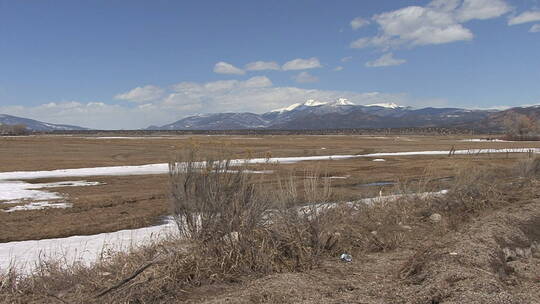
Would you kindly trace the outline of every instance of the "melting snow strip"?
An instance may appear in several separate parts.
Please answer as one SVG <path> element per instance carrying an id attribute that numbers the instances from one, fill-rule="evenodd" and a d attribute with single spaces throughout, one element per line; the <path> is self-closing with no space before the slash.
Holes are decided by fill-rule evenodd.
<path id="1" fill-rule="evenodd" d="M 15 206 L 7 209 L 3 209 L 2 211 L 8 213 L 19 211 L 36 210 L 40 210 L 52 208 L 57 208 L 61 209 L 70 208 L 72 207 L 72 204 L 68 203 L 54 203 L 48 202 L 44 201 L 46 202 L 34 202 L 23 205 Z"/>
<path id="2" fill-rule="evenodd" d="M 27 171 L 5 172 L 0 173 L 0 180 L 22 180 L 42 178 L 81 177 L 94 176 L 115 176 L 136 175 L 165 174 L 169 172 L 169 165 L 166 163 L 154 164 L 131 166 L 95 167 L 91 168 L 69 169 L 63 169 L 47 171 Z M 410 152 L 387 152 L 358 155 L 341 155 L 319 156 L 297 157 L 265 158 L 259 158 L 247 160 L 232 160 L 232 165 L 273 163 L 290 164 L 305 161 L 339 160 L 355 158 L 374 157 L 408 156 L 431 155 L 448 155 L 450 151 L 414 151 Z M 457 155 L 493 154 L 500 153 L 540 153 L 540 148 L 509 148 L 507 149 L 481 149 L 455 150 L 452 154 Z"/>
<path id="3" fill-rule="evenodd" d="M 42 183 L 34 184 L 18 181 L 4 181 L 0 180 L 0 203 L 7 204 L 14 204 L 29 200 L 32 201 L 57 200 L 63 198 L 59 193 L 43 191 L 36 189 L 51 188 L 68 187 L 91 186 L 100 185 L 100 182 L 74 181 L 67 181 L 51 183 Z"/>
<path id="4" fill-rule="evenodd" d="M 81 263 L 84 265 L 90 265 L 101 257 L 104 253 L 111 252 L 127 251 L 132 248 L 158 240 L 176 231 L 176 224 L 169 219 L 165 224 L 143 228 L 130 230 L 123 230 L 115 232 L 81 236 L 75 236 L 63 238 L 24 241 L 0 243 L 0 273 L 6 272 L 11 266 L 25 274 L 29 274 L 36 269 L 40 261 L 55 260 L 64 261 L 68 266 L 77 263 Z"/>
<path id="5" fill-rule="evenodd" d="M 178 232 L 176 224 L 171 218 L 165 224 L 143 228 L 91 235 L 49 239 L 0 243 L 0 273 L 4 272 L 13 267 L 23 273 L 29 274 L 36 269 L 39 262 L 54 259 L 64 261 L 69 265 L 80 262 L 84 265 L 90 265 L 99 259 L 104 252 L 115 252 L 126 251 L 162 239 L 167 236 Z M 394 201 L 402 197 L 423 197 L 443 195 L 448 191 L 444 190 L 439 192 L 431 192 L 416 194 L 394 195 L 363 199 L 344 203 L 351 206 L 357 204 L 374 204 L 386 201 Z M 337 207 L 341 203 L 324 203 L 314 205 L 299 207 L 299 212 L 307 213 L 311 212 L 314 206 L 316 210 Z"/>

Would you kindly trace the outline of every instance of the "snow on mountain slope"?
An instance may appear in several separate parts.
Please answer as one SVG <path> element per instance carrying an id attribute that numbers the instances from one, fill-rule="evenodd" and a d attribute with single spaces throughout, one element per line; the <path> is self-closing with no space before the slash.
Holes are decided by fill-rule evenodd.
<path id="1" fill-rule="evenodd" d="M 287 107 L 273 110 L 269 111 L 272 113 L 277 112 L 277 113 L 281 113 L 291 111 L 302 105 L 302 103 L 296 103 Z"/>
<path id="2" fill-rule="evenodd" d="M 406 106 L 402 106 L 390 101 L 363 105 L 357 105 L 343 97 L 332 101 L 326 101 L 311 99 L 285 107 L 261 114 L 247 113 L 221 113 L 189 117 L 162 127 L 157 127 L 153 129 L 182 130 L 188 129 L 197 130 L 265 129 L 288 129 L 293 130 L 316 129 L 384 128 L 427 127 L 455 127 L 466 128 L 486 119 L 494 114 L 493 110 L 471 110 L 456 108 L 414 108 Z"/>
<path id="3" fill-rule="evenodd" d="M 394 103 L 377 103 L 375 104 L 370 104 L 365 106 L 370 107 L 380 107 L 394 109 L 402 107 Z"/>
<path id="4" fill-rule="evenodd" d="M 303 103 L 297 103 L 290 105 L 290 106 L 278 109 L 272 110 L 268 113 L 280 113 L 289 112 L 295 110 L 296 110 L 307 107 L 332 106 L 352 106 L 356 105 L 348 100 L 349 99 L 344 98 L 340 98 L 335 101 L 329 102 L 322 101 L 311 99 L 309 99 Z"/>

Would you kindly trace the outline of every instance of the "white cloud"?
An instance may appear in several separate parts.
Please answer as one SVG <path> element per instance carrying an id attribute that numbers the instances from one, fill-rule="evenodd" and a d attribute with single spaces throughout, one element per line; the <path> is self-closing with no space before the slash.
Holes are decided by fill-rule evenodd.
<path id="1" fill-rule="evenodd" d="M 351 56 L 347 56 L 340 59 L 342 60 L 339 61 L 344 62 L 348 62 L 354 58 Z"/>
<path id="2" fill-rule="evenodd" d="M 87 102 L 68 101 L 64 102 L 53 102 L 33 107 L 13 106 L 0 106 L 0 112 L 22 117 L 29 118 L 51 123 L 75 125 L 97 129 L 135 129 L 148 126 L 156 120 L 171 119 L 175 117 L 165 112 L 157 112 L 143 105 L 139 105 L 135 107 L 107 104 L 102 102 Z"/>
<path id="3" fill-rule="evenodd" d="M 457 12 L 457 19 L 461 22 L 466 22 L 472 20 L 483 20 L 495 18 L 499 17 L 511 11 L 512 10 L 511 6 L 507 4 L 504 0 L 464 0 L 462 5 Z"/>
<path id="4" fill-rule="evenodd" d="M 299 58 L 286 62 L 282 67 L 282 69 L 286 71 L 293 70 L 298 70 L 309 69 L 318 68 L 322 67 L 317 57 L 310 57 L 312 58 L 305 59 Z"/>
<path id="5" fill-rule="evenodd" d="M 451 12 L 457 9 L 461 3 L 461 0 L 432 0 L 427 6 L 432 9 L 444 12 Z"/>
<path id="6" fill-rule="evenodd" d="M 219 62 L 217 63 L 216 63 L 213 70 L 215 73 L 222 74 L 228 74 L 241 75 L 245 74 L 245 71 L 233 65 L 226 62 Z"/>
<path id="7" fill-rule="evenodd" d="M 373 61 L 370 61 L 366 63 L 367 68 L 368 67 L 383 67 L 400 65 L 406 63 L 406 60 L 402 59 L 397 59 L 393 57 L 393 53 L 390 52 L 383 55 L 379 58 Z"/>
<path id="8" fill-rule="evenodd" d="M 247 80 L 242 83 L 242 86 L 246 88 L 261 88 L 270 87 L 273 85 L 272 81 L 268 78 L 264 76 L 256 76 L 258 77 L 253 77 Z"/>
<path id="9" fill-rule="evenodd" d="M 304 71 L 292 77 L 294 80 L 299 83 L 311 83 L 316 82 L 319 80 L 318 77 L 315 76 L 305 71 Z"/>
<path id="10" fill-rule="evenodd" d="M 482 20 L 500 17 L 510 11 L 511 7 L 503 0 L 466 0 L 462 2 L 458 0 L 434 0 L 426 6 L 410 6 L 376 15 L 371 18 L 379 25 L 379 32 L 376 36 L 357 39 L 349 45 L 353 48 L 361 48 L 372 47 L 379 48 L 385 51 L 403 46 L 415 47 L 415 46 L 445 44 L 460 41 L 468 41 L 474 38 L 473 33 L 462 24 L 473 19 Z"/>
<path id="11" fill-rule="evenodd" d="M 534 25 L 530 28 L 529 32 L 534 33 L 536 33 L 540 32 L 540 24 L 536 24 Z"/>
<path id="12" fill-rule="evenodd" d="M 338 66 L 336 67 L 332 70 L 338 72 L 336 71 L 341 71 L 345 68 L 342 66 Z"/>
<path id="13" fill-rule="evenodd" d="M 131 101 L 136 102 L 146 102 L 158 99 L 163 96 L 164 90 L 159 87 L 152 85 L 147 85 L 142 87 L 137 87 L 129 91 L 115 96 L 115 99 Z"/>
<path id="14" fill-rule="evenodd" d="M 252 62 L 245 65 L 245 70 L 250 71 L 275 70 L 279 70 L 280 68 L 279 64 L 273 61 L 268 62 L 264 61 L 254 61 L 256 62 Z"/>
<path id="15" fill-rule="evenodd" d="M 540 11 L 527 11 L 513 17 L 508 20 L 508 25 L 514 25 L 532 22 L 540 21 Z"/>
<path id="16" fill-rule="evenodd" d="M 131 129 L 144 128 L 150 125 L 161 125 L 173 122 L 192 114 L 201 113 L 234 112 L 246 111 L 256 113 L 262 113 L 273 109 L 280 108 L 309 99 L 328 100 L 334 100 L 338 98 L 346 98 L 357 104 L 368 104 L 392 101 L 402 105 L 415 104 L 404 94 L 387 94 L 376 92 L 363 93 L 346 91 L 336 91 L 272 86 L 271 80 L 263 76 L 258 76 L 242 81 L 235 80 L 217 81 L 203 83 L 189 82 L 182 82 L 163 89 L 166 93 L 161 99 L 138 104 L 114 105 L 99 101 L 91 102 L 79 102 L 75 101 L 61 102 L 52 102 L 34 107 L 16 106 L 0 106 L 0 112 L 22 117 L 26 117 L 47 122 L 77 125 L 98 129 Z"/>
<path id="17" fill-rule="evenodd" d="M 357 17 L 351 21 L 350 24 L 351 28 L 354 30 L 356 30 L 362 27 L 366 26 L 370 24 L 369 20 L 367 20 L 361 17 Z"/>

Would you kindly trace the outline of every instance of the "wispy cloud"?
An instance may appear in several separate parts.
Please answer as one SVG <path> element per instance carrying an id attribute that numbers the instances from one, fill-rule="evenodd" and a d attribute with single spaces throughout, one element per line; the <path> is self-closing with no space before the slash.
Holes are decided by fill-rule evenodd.
<path id="1" fill-rule="evenodd" d="M 316 82 L 319 80 L 318 77 L 315 76 L 305 71 L 304 71 L 292 77 L 294 80 L 299 83 L 311 83 Z"/>
<path id="2" fill-rule="evenodd" d="M 513 17 L 508 20 L 508 25 L 515 25 L 532 22 L 540 21 L 540 11 L 526 11 L 514 17 Z"/>
<path id="3" fill-rule="evenodd" d="M 245 71 L 229 63 L 225 62 L 219 62 L 217 63 L 216 63 L 213 70 L 215 73 L 222 74 L 226 74 L 241 75 L 245 74 Z"/>
<path id="4" fill-rule="evenodd" d="M 370 61 L 366 63 L 367 68 L 368 67 L 380 67 L 395 66 L 403 64 L 407 62 L 406 60 L 402 59 L 397 59 L 393 57 L 393 53 L 390 52 L 383 55 L 379 58 L 373 61 Z"/>
<path id="5" fill-rule="evenodd" d="M 355 17 L 350 23 L 351 28 L 354 30 L 356 30 L 362 27 L 366 26 L 370 24 L 370 21 L 361 17 Z"/>
<path id="6" fill-rule="evenodd" d="M 284 71 L 295 70 L 300 70 L 318 68 L 322 67 L 321 62 L 320 64 L 319 59 L 315 57 L 305 59 L 299 58 L 289 61 L 284 64 L 283 64 L 282 68 Z"/>
<path id="7" fill-rule="evenodd" d="M 280 70 L 280 67 L 278 63 L 273 61 L 254 61 L 256 62 L 252 62 L 245 65 L 245 70 L 250 71 L 254 71 L 273 70 Z"/>
<path id="8" fill-rule="evenodd" d="M 153 85 L 147 85 L 142 87 L 137 87 L 128 91 L 124 93 L 119 94 L 114 97 L 115 99 L 131 101 L 136 102 L 146 102 L 159 99 L 163 96 L 164 90 L 157 86 Z"/>

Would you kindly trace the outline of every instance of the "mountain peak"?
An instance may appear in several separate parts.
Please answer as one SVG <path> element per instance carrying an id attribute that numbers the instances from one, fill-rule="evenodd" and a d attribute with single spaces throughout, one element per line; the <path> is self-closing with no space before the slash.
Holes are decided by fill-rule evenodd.
<path id="1" fill-rule="evenodd" d="M 297 108 L 302 106 L 307 107 L 316 107 L 325 105 L 338 106 L 352 106 L 356 105 L 348 100 L 349 99 L 344 98 L 340 98 L 335 101 L 331 102 L 326 102 L 313 99 L 309 99 L 303 103 L 296 103 L 291 105 L 287 107 L 271 110 L 270 113 L 282 113 L 291 111 L 297 109 Z"/>
<path id="2" fill-rule="evenodd" d="M 356 105 L 348 100 L 349 99 L 343 98 L 339 98 L 334 102 L 331 104 L 335 105 L 342 106 L 351 106 Z"/>
<path id="3" fill-rule="evenodd" d="M 312 99 L 310 99 L 303 103 L 304 106 L 310 106 L 310 107 L 323 105 L 328 104 L 328 102 L 324 102 Z"/>
<path id="4" fill-rule="evenodd" d="M 402 107 L 400 106 L 395 103 L 378 103 L 374 104 L 370 104 L 365 106 L 372 107 L 380 107 L 393 109 L 400 108 Z"/>

